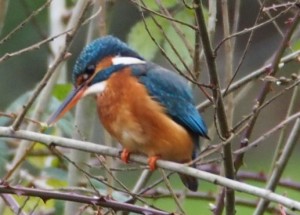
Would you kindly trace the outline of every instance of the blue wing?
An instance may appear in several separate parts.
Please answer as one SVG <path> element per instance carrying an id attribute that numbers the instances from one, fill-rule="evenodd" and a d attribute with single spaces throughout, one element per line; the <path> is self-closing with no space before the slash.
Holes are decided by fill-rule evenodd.
<path id="1" fill-rule="evenodd" d="M 155 64 L 149 63 L 142 66 L 138 65 L 132 66 L 133 75 L 134 75 L 138 78 L 140 82 L 144 84 L 148 91 L 151 96 L 166 108 L 167 114 L 175 121 L 186 128 L 194 134 L 197 134 L 195 138 L 199 136 L 207 137 L 207 128 L 204 121 L 195 107 L 191 90 L 183 78 L 178 75 Z"/>

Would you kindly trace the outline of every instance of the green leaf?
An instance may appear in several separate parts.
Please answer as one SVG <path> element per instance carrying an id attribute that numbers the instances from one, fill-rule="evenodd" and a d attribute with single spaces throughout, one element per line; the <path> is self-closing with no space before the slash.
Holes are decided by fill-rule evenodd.
<path id="1" fill-rule="evenodd" d="M 143 1 L 148 9 L 156 11 L 160 10 L 159 9 L 159 5 L 155 2 L 157 1 L 151 0 L 145 0 Z M 178 4 L 178 0 L 168 0 L 166 1 L 160 1 L 162 6 L 162 7 L 166 8 L 170 8 L 176 6 Z"/>
<path id="2" fill-rule="evenodd" d="M 128 42 L 129 46 L 136 50 L 143 57 L 148 60 L 152 60 L 155 56 L 158 50 L 158 48 L 149 35 L 146 29 L 145 30 L 145 25 L 143 21 L 140 21 L 132 27 L 130 32 L 128 36 Z M 149 17 L 145 19 L 145 20 L 147 27 L 151 33 L 157 43 L 160 44 L 163 40 L 163 36 L 160 30 L 154 22 L 151 17 Z M 164 19 L 160 18 L 156 18 L 159 24 L 163 26 L 169 23 L 168 22 L 168 21 Z"/>
<path id="3" fill-rule="evenodd" d="M 57 98 L 58 100 L 63 101 L 67 96 L 69 94 L 73 87 L 72 84 L 68 83 L 69 84 L 56 84 L 54 87 L 53 92 L 53 96 Z"/>
<path id="4" fill-rule="evenodd" d="M 189 52 L 186 45 L 183 40 L 178 34 L 175 29 L 171 24 L 172 23 L 168 23 L 168 28 L 166 29 L 166 33 L 173 46 L 178 53 L 180 57 L 180 58 L 177 55 L 173 50 L 171 46 L 168 41 L 165 40 L 163 44 L 163 48 L 165 49 L 167 55 L 171 60 L 171 61 L 177 65 L 179 69 L 184 70 L 184 67 L 180 59 L 181 58 L 188 66 L 192 64 L 193 60 L 190 53 Z M 183 36 L 192 49 L 194 48 L 195 34 L 194 30 L 186 26 L 176 23 L 174 23 L 181 32 L 182 32 Z M 175 14 L 174 18 L 186 23 L 191 24 L 193 24 L 194 20 L 194 14 L 189 10 L 181 10 Z"/>
<path id="5" fill-rule="evenodd" d="M 6 112 L 16 112 L 20 110 L 21 106 L 27 102 L 31 95 L 32 95 L 33 91 L 31 90 L 32 91 L 28 91 L 21 95 L 16 99 L 6 108 Z"/>
<path id="6" fill-rule="evenodd" d="M 67 181 L 67 172 L 61 169 L 53 167 L 46 167 L 48 168 L 44 168 L 43 171 L 46 176 L 52 179 L 56 179 L 62 181 Z"/>
<path id="7" fill-rule="evenodd" d="M 299 39 L 295 41 L 294 41 L 292 45 L 293 50 L 300 50 L 300 39 Z"/>
<path id="8" fill-rule="evenodd" d="M 96 188 L 102 195 L 108 195 L 107 190 L 107 186 L 99 181 L 92 178 L 90 180 L 93 186 L 92 188 Z M 129 200 L 130 196 L 125 194 L 124 192 L 113 191 L 111 194 L 112 194 L 113 199 L 115 199 L 115 200 L 120 202 L 124 202 L 128 200 Z"/>
<path id="9" fill-rule="evenodd" d="M 72 133 L 74 132 L 73 127 L 74 129 L 74 116 L 72 113 L 72 111 L 70 111 L 66 113 L 63 118 L 61 118 L 56 124 L 58 125 L 47 129 L 45 132 L 45 133 L 53 135 L 61 134 L 62 133 L 67 137 L 71 137 Z M 58 108 L 61 104 L 62 102 L 57 99 L 56 97 L 52 97 L 48 107 L 47 116 L 50 117 L 52 113 L 54 113 Z"/>

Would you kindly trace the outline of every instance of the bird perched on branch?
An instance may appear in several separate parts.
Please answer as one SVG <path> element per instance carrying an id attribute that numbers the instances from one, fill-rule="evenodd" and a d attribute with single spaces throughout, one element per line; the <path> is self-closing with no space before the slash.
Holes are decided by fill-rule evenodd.
<path id="1" fill-rule="evenodd" d="M 206 125 L 195 107 L 191 90 L 183 78 L 171 71 L 145 60 L 138 54 L 117 38 L 111 36 L 107 36 L 95 40 L 84 48 L 75 64 L 72 77 L 75 88 L 56 112 L 50 118 L 47 124 L 53 124 L 77 103 L 77 101 L 88 95 L 96 95 L 97 110 L 100 120 L 105 128 L 123 147 L 121 159 L 127 163 L 131 153 L 141 153 L 147 155 L 150 170 L 154 170 L 156 166 L 156 159 L 162 159 L 182 163 L 190 162 L 196 157 L 199 150 L 199 136 L 208 138 Z M 195 192 L 198 188 L 198 183 L 196 178 L 186 175 L 179 175 L 187 188 Z"/>

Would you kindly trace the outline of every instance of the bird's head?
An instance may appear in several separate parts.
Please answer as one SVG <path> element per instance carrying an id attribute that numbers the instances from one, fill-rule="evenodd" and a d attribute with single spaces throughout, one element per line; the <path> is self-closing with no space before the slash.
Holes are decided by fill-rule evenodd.
<path id="1" fill-rule="evenodd" d="M 124 43 L 118 39 L 112 36 L 107 36 L 95 40 L 85 47 L 78 58 L 75 64 L 72 75 L 72 81 L 74 85 L 74 89 L 54 114 L 49 119 L 47 123 L 48 125 L 52 125 L 74 106 L 82 98 L 87 95 L 101 93 L 105 88 L 107 79 L 114 73 L 119 71 L 124 67 L 135 64 L 141 64 L 145 63 L 144 59 L 131 49 Z"/>

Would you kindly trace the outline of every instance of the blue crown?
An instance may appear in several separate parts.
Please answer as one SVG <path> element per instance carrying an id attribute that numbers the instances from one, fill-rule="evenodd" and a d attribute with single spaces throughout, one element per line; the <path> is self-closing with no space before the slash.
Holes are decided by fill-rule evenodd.
<path id="1" fill-rule="evenodd" d="M 123 42 L 117 38 L 112 36 L 106 36 L 101 38 L 100 38 L 93 41 L 85 47 L 76 61 L 73 71 L 72 78 L 74 84 L 75 82 L 77 77 L 84 72 L 86 68 L 90 65 L 95 65 L 99 62 L 104 58 L 108 56 L 122 56 L 133 57 L 144 60 L 141 56 L 131 49 Z"/>

